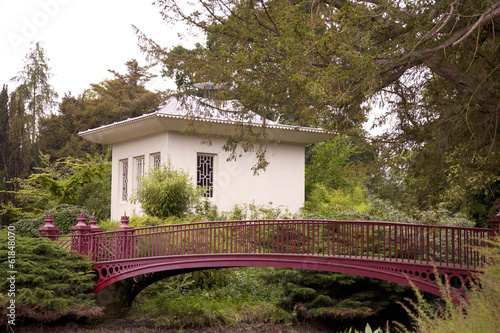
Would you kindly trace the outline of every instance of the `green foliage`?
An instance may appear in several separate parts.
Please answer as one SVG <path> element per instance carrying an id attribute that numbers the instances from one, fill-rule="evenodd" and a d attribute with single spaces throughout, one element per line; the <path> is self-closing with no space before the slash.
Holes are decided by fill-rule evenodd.
<path id="1" fill-rule="evenodd" d="M 275 286 L 263 283 L 261 276 L 269 271 L 261 268 L 247 268 L 245 269 L 234 269 L 212 270 L 203 271 L 203 276 L 211 276 L 216 272 L 223 272 L 226 277 L 223 282 L 218 282 L 210 284 L 198 284 L 193 275 L 201 272 L 184 274 L 161 281 L 149 287 L 139 295 L 133 305 L 131 316 L 133 320 L 154 318 L 158 327 L 199 327 L 208 326 L 217 327 L 245 323 L 264 322 L 275 323 L 290 323 L 292 318 L 289 313 L 279 308 L 276 303 L 281 290 Z"/>
<path id="2" fill-rule="evenodd" d="M 359 331 L 355 329 L 351 328 L 347 331 L 344 333 L 383 333 L 382 329 L 379 328 L 373 331 L 369 324 L 367 324 L 364 331 Z"/>
<path id="3" fill-rule="evenodd" d="M 283 308 L 290 311 L 295 309 L 299 320 L 311 319 L 315 320 L 332 321 L 358 319 L 375 315 L 403 297 L 405 294 L 409 294 L 410 289 L 393 283 L 385 282 L 359 276 L 306 270 L 274 269 L 271 274 L 266 276 L 266 281 L 270 284 L 279 284 L 283 290 L 283 297 L 280 303 Z"/>
<path id="4" fill-rule="evenodd" d="M 328 141 L 316 144 L 312 150 L 312 163 L 306 167 L 306 197 L 308 197 L 309 192 L 314 184 L 321 184 L 330 189 L 337 189 L 350 188 L 363 185 L 364 181 L 363 176 L 360 172 L 359 168 L 356 168 L 354 161 L 355 154 L 360 152 L 361 148 L 352 143 L 350 139 L 347 135 L 342 135 Z"/>
<path id="5" fill-rule="evenodd" d="M 91 89 L 87 90 L 77 97 L 68 94 L 63 97 L 58 109 L 58 113 L 42 119 L 40 123 L 40 149 L 43 153 L 51 155 L 54 160 L 70 156 L 77 158 L 84 158 L 89 154 L 105 154 L 108 146 L 91 143 L 78 136 L 78 132 L 108 124 L 129 118 L 156 111 L 164 99 L 164 92 L 151 92 L 143 86 L 154 76 L 148 73 L 149 66 L 141 67 L 135 59 L 126 63 L 127 72 L 123 74 L 110 70 L 114 77 L 97 84 L 93 84 Z"/>
<path id="6" fill-rule="evenodd" d="M 77 215 L 81 213 L 82 208 L 72 205 L 62 204 L 54 207 L 49 211 L 54 218 L 53 224 L 60 229 L 59 233 L 62 235 L 66 234 L 70 234 L 71 227 L 77 224 Z M 42 227 L 45 223 L 45 215 L 41 215 L 37 217 L 22 219 L 12 224 L 16 229 L 17 233 L 26 237 L 38 237 L 38 228 Z M 87 222 L 90 215 L 88 211 L 84 209 L 83 212 L 87 215 Z"/>
<path id="7" fill-rule="evenodd" d="M 92 291 L 95 281 L 90 262 L 83 256 L 64 250 L 54 243 L 45 239 L 24 237 L 15 230 L 15 290 L 16 310 L 17 320 L 28 319 L 43 322 L 55 321 L 61 318 L 68 318 L 93 317 L 101 314 L 101 309 L 96 307 L 94 295 Z M 0 310 L 3 314 L 0 325 L 5 324 L 7 307 L 9 301 L 7 292 L 10 288 L 10 280 L 6 280 L 11 275 L 9 266 L 8 253 L 12 250 L 8 240 L 12 240 L 12 234 L 8 234 L 7 230 L 0 230 L 0 255 L 3 259 L 2 263 L 0 287 L 3 292 L 0 296 Z"/>
<path id="8" fill-rule="evenodd" d="M 20 83 L 19 90 L 27 103 L 28 109 L 31 115 L 31 126 L 26 126 L 30 129 L 31 135 L 31 140 L 33 144 L 37 141 L 38 129 L 38 119 L 42 116 L 55 105 L 55 100 L 58 96 L 49 81 L 52 76 L 45 52 L 40 42 L 36 42 L 25 57 L 25 62 L 23 70 L 14 79 Z"/>
<path id="9" fill-rule="evenodd" d="M 35 168 L 35 172 L 25 179 L 19 181 L 20 188 L 16 193 L 18 200 L 23 205 L 23 210 L 27 216 L 36 216 L 53 206 L 61 204 L 79 205 L 95 212 L 98 217 L 103 218 L 109 217 L 110 207 L 111 173 L 111 165 L 108 155 L 89 156 L 85 159 L 78 159 L 70 157 L 63 158 L 53 163 L 50 162 L 50 156 L 42 154 L 42 167 Z"/>
<path id="10" fill-rule="evenodd" d="M 103 220 L 98 220 L 97 226 L 103 230 L 103 232 L 108 231 L 112 231 L 114 230 L 121 225 L 120 221 L 113 221 L 108 218 Z"/>
<path id="11" fill-rule="evenodd" d="M 140 216 L 134 215 L 129 218 L 129 225 L 132 227 L 137 228 L 153 226 L 159 226 L 168 224 L 174 224 L 179 221 L 180 220 L 175 217 L 166 219 L 158 218 L 160 217 L 148 216 Z M 173 222 L 171 220 L 175 220 Z"/>
<path id="12" fill-rule="evenodd" d="M 176 170 L 170 165 L 164 165 L 156 169 L 151 170 L 142 178 L 132 198 L 132 202 L 139 202 L 143 211 L 148 215 L 164 219 L 173 216 L 181 217 L 187 214 L 195 205 L 200 200 L 202 192 L 192 184 L 189 174 L 182 170 Z"/>
<path id="13" fill-rule="evenodd" d="M 267 205 L 261 205 L 249 204 L 235 205 L 232 211 L 228 212 L 224 212 L 221 217 L 225 220 L 243 220 L 266 219 L 290 219 L 294 217 L 287 209 L 281 206 L 275 207 L 270 203 Z"/>
<path id="14" fill-rule="evenodd" d="M 363 219 L 364 214 L 370 209 L 369 202 L 368 191 L 360 186 L 356 186 L 348 189 L 328 190 L 323 184 L 315 184 L 311 192 L 309 199 L 304 206 L 304 213 L 308 215 L 327 217 L 331 219 L 350 220 L 356 220 Z"/>
<path id="15" fill-rule="evenodd" d="M 304 215 L 308 217 L 337 220 L 370 220 L 433 225 L 467 227 L 473 227 L 476 223 L 462 213 L 458 212 L 453 212 L 446 208 L 446 204 L 441 204 L 423 211 L 416 209 L 405 211 L 402 207 L 390 203 L 389 201 L 376 198 L 370 195 L 366 189 L 358 186 L 349 189 L 329 190 L 323 185 L 319 184 L 315 184 L 311 193 L 309 200 L 304 203 Z"/>
<path id="16" fill-rule="evenodd" d="M 489 264 L 484 269 L 477 282 L 473 284 L 471 288 L 467 293 L 467 301 L 463 300 L 459 305 L 452 303 L 450 285 L 440 285 L 444 296 L 444 304 L 430 304 L 423 299 L 421 292 L 415 289 L 417 296 L 418 302 L 411 302 L 409 307 L 405 306 L 406 309 L 418 325 L 419 332 L 425 333 L 438 332 L 443 332 L 447 333 L 456 332 L 492 332 L 497 331 L 500 324 L 500 316 L 498 316 L 500 308 L 500 236 L 491 241 L 488 248 L 482 249 L 483 253 L 488 259 Z"/>

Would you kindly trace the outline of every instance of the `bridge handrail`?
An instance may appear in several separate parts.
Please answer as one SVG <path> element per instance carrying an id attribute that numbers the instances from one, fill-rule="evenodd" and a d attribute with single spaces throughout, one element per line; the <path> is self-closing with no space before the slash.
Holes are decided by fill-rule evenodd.
<path id="1" fill-rule="evenodd" d="M 170 255 L 224 253 L 269 253 L 315 255 L 331 255 L 349 257 L 359 257 L 375 260 L 406 260 L 407 262 L 428 264 L 434 262 L 440 265 L 474 268 L 483 266 L 486 259 L 476 248 L 487 245 L 490 229 L 372 221 L 345 221 L 305 219 L 216 221 L 177 224 L 95 233 L 91 235 L 89 251 L 89 256 L 96 261 L 106 261 Z"/>
<path id="2" fill-rule="evenodd" d="M 388 226 L 406 226 L 428 228 L 435 228 L 451 230 L 467 230 L 481 232 L 487 234 L 492 230 L 488 228 L 468 227 L 455 226 L 437 225 L 417 223 L 378 221 L 359 220 L 355 221 L 343 220 L 308 219 L 307 219 L 257 219 L 253 220 L 243 220 L 221 221 L 207 221 L 187 223 L 169 224 L 158 226 L 151 226 L 135 228 L 128 230 L 118 230 L 106 231 L 94 233 L 94 235 L 115 234 L 128 233 L 133 232 L 137 234 L 142 232 L 142 231 L 155 229 L 184 227 L 185 228 L 198 225 L 223 224 L 223 225 L 230 224 L 236 224 L 236 226 L 243 226 L 261 222 L 266 223 L 272 223 L 279 224 L 283 222 L 288 222 L 292 223 L 299 222 L 338 223 L 347 224 L 368 224 Z"/>

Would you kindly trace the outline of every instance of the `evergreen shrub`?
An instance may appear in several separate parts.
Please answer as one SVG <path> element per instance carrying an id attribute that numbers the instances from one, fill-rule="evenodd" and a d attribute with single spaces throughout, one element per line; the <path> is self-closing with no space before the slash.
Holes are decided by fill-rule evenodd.
<path id="1" fill-rule="evenodd" d="M 91 262 L 81 255 L 60 248 L 57 244 L 46 239 L 38 238 L 23 237 L 15 229 L 15 261 L 13 270 L 7 259 L 10 250 L 7 230 L 3 228 L 0 232 L 0 255 L 2 259 L 0 275 L 0 289 L 7 292 L 10 288 L 9 271 L 15 271 L 15 287 L 16 325 L 20 325 L 24 321 L 51 322 L 63 319 L 75 320 L 81 317 L 95 317 L 102 315 L 102 308 L 95 306 L 95 296 L 92 291 L 95 283 Z M 6 325 L 7 306 L 10 302 L 7 293 L 3 292 L 0 296 L 0 325 Z"/>

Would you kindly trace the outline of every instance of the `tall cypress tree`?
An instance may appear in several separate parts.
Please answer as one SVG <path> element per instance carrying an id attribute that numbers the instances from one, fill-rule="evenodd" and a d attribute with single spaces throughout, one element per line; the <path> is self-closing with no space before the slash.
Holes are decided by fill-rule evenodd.
<path id="1" fill-rule="evenodd" d="M 23 98 L 23 94 L 18 91 L 13 91 L 10 96 L 9 107 L 9 118 L 10 124 L 8 132 L 9 152 L 9 170 L 8 177 L 9 179 L 18 178 L 23 178 L 27 177 L 33 165 L 32 147 L 30 138 L 31 130 L 29 124 L 30 118 L 25 109 L 25 103 Z"/>
<path id="2" fill-rule="evenodd" d="M 20 83 L 19 90 L 22 94 L 28 110 L 30 118 L 30 132 L 32 148 L 33 148 L 32 154 L 35 160 L 38 158 L 38 146 L 37 142 L 38 130 L 38 124 L 40 117 L 44 115 L 47 111 L 55 105 L 55 101 L 57 94 L 49 82 L 52 75 L 50 71 L 44 49 L 39 42 L 35 42 L 34 46 L 26 56 L 24 68 L 14 79 Z"/>
<path id="3" fill-rule="evenodd" d="M 9 153 L 8 130 L 9 126 L 9 116 L 8 101 L 9 103 L 8 89 L 6 85 L 3 85 L 3 89 L 0 93 L 0 205 L 7 204 L 8 200 L 8 195 L 5 191 L 7 186 L 6 182 L 7 178 L 8 169 Z M 0 223 L 3 224 L 4 220 L 3 213 L 0 219 Z"/>
<path id="4" fill-rule="evenodd" d="M 9 100 L 8 93 L 8 89 L 6 85 L 3 85 L 3 89 L 0 93 L 0 168 L 1 172 L 7 169 L 8 155 L 8 144 L 7 137 L 8 139 L 9 117 L 9 113 L 8 106 Z"/>

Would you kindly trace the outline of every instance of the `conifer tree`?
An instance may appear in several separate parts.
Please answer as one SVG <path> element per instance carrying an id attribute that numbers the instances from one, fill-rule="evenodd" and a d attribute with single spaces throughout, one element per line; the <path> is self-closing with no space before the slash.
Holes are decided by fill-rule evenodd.
<path id="1" fill-rule="evenodd" d="M 24 67 L 14 79 L 20 83 L 19 90 L 23 95 L 24 99 L 27 104 L 27 108 L 30 115 L 30 119 L 31 127 L 30 131 L 32 144 L 36 143 L 37 139 L 38 120 L 42 116 L 51 108 L 55 105 L 55 101 L 57 94 L 51 85 L 49 81 L 52 76 L 45 52 L 40 42 L 36 42 L 30 52 L 26 55 Z"/>
<path id="2" fill-rule="evenodd" d="M 0 172 L 4 172 L 7 168 L 8 158 L 8 141 L 9 115 L 8 104 L 9 100 L 8 93 L 8 89 L 6 85 L 3 85 L 2 91 L 0 93 Z"/>

